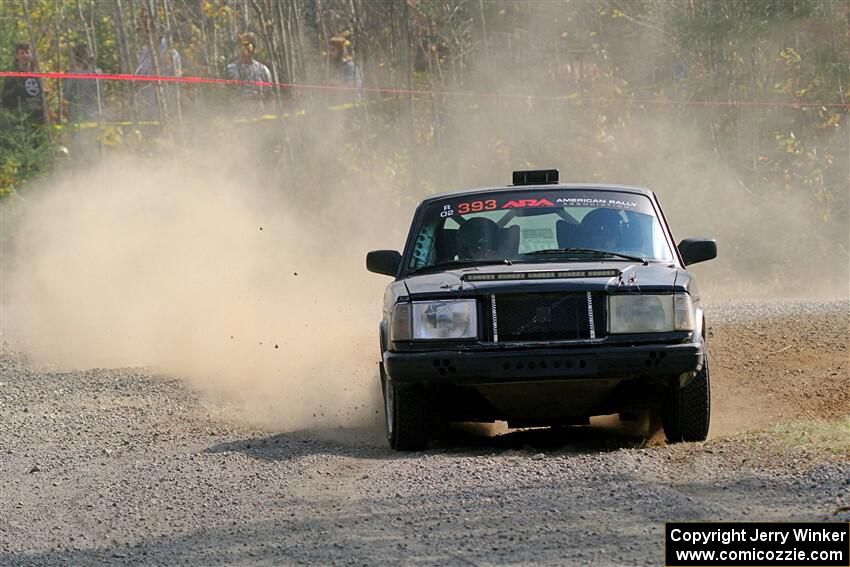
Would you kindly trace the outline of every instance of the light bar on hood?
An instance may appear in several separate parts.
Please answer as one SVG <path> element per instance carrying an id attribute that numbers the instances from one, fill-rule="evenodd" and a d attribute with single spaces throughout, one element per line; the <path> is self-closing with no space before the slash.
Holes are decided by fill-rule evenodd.
<path id="1" fill-rule="evenodd" d="M 587 278 L 606 277 L 604 278 L 616 277 L 620 275 L 620 271 L 615 269 L 606 269 L 602 270 L 579 270 L 557 271 L 540 271 L 505 273 L 470 273 L 461 275 L 461 280 L 469 282 L 486 281 L 522 280 L 535 279 L 566 279 Z"/>

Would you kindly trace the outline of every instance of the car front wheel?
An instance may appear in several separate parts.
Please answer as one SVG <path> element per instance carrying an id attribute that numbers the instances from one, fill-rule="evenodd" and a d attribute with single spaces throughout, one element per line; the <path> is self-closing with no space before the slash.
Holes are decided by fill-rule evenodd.
<path id="1" fill-rule="evenodd" d="M 710 384 L 708 358 L 706 354 L 702 369 L 696 374 L 686 386 L 675 388 L 665 401 L 662 411 L 662 422 L 666 438 L 669 443 L 702 441 L 707 438 L 710 422 Z"/>
<path id="2" fill-rule="evenodd" d="M 424 390 L 421 385 L 395 384 L 382 375 L 383 393 L 385 412 L 385 421 L 388 440 L 392 449 L 402 451 L 415 451 L 424 449 L 428 442 L 428 431 Z"/>

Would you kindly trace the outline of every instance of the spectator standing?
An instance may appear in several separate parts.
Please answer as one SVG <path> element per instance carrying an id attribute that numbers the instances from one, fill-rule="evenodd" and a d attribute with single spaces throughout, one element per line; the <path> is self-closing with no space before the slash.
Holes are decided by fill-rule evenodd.
<path id="1" fill-rule="evenodd" d="M 246 33 L 240 36 L 240 50 L 237 60 L 229 64 L 226 69 L 226 75 L 229 80 L 244 81 L 248 83 L 271 83 L 271 74 L 267 66 L 254 59 L 256 48 L 256 37 L 251 33 Z M 244 84 L 238 86 L 239 98 L 257 105 L 262 108 L 266 100 L 270 97 L 271 87 L 255 84 Z"/>
<path id="2" fill-rule="evenodd" d="M 167 38 L 163 37 L 160 41 L 158 51 L 156 55 L 160 76 L 177 77 L 182 76 L 182 61 L 178 50 L 171 45 Z M 142 120 L 151 120 L 158 118 L 158 110 L 156 98 L 155 82 L 147 82 L 136 92 L 137 110 Z M 138 54 L 139 63 L 135 75 L 156 75 L 157 68 L 148 45 L 147 37 L 149 33 L 148 26 L 144 25 L 138 30 L 144 42 Z M 178 85 L 171 83 L 166 83 L 161 86 L 165 98 L 164 103 L 168 108 L 176 110 L 179 115 L 179 92 Z"/>
<path id="3" fill-rule="evenodd" d="M 359 69 L 353 61 L 345 56 L 345 49 L 349 42 L 344 37 L 332 37 L 328 42 L 328 58 L 329 66 L 330 84 L 336 86 L 342 86 L 352 90 L 343 98 L 360 102 L 362 94 L 360 90 L 362 87 L 362 77 Z"/>
<path id="4" fill-rule="evenodd" d="M 97 79 L 85 78 L 65 79 L 63 84 L 69 124 L 73 127 L 70 140 L 73 153 L 85 159 L 94 157 L 94 150 L 98 148 L 98 139 L 100 131 L 94 125 L 85 123 L 100 123 L 102 117 L 103 101 L 103 93 L 101 81 Z M 72 69 L 69 74 L 88 75 L 102 74 L 101 70 L 94 65 L 94 60 L 87 45 L 80 44 L 74 47 L 72 54 Z"/>
<path id="5" fill-rule="evenodd" d="M 64 83 L 64 93 L 68 108 L 68 115 L 70 123 L 77 123 L 95 121 L 99 121 L 102 107 L 102 88 L 100 80 L 86 79 L 66 79 Z M 95 66 L 88 45 L 76 45 L 73 51 L 72 74 L 102 74 L 101 70 Z"/>
<path id="6" fill-rule="evenodd" d="M 45 124 L 43 86 L 40 78 L 28 77 L 6 77 L 0 90 L 0 105 L 6 109 L 25 113 L 30 121 L 35 124 Z M 15 51 L 14 69 L 20 72 L 35 72 L 37 67 L 29 43 L 17 43 Z"/>

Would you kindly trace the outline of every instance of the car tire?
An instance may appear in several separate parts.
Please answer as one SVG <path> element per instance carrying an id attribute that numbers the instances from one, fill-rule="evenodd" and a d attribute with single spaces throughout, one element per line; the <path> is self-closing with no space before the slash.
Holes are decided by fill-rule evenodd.
<path id="1" fill-rule="evenodd" d="M 662 422 L 666 438 L 669 443 L 703 441 L 707 438 L 710 422 L 710 378 L 707 354 L 701 370 L 683 387 L 675 387 L 665 402 L 662 411 Z"/>
<path id="2" fill-rule="evenodd" d="M 399 451 L 414 451 L 423 450 L 427 445 L 429 439 L 424 390 L 421 385 L 395 384 L 382 375 L 383 394 L 385 413 L 385 424 L 388 440 L 391 448 Z"/>

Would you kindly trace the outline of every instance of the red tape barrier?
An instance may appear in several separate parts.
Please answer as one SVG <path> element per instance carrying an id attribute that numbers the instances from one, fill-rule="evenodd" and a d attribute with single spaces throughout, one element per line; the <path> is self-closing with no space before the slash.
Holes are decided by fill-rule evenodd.
<path id="1" fill-rule="evenodd" d="M 324 90 L 331 91 L 356 91 L 366 93 L 438 96 L 521 99 L 528 100 L 609 102 L 614 103 L 681 106 L 737 106 L 805 108 L 816 107 L 850 109 L 850 103 L 786 101 L 705 101 L 683 100 L 661 100 L 651 99 L 590 97 L 575 95 L 560 96 L 476 91 L 458 91 L 373 87 L 358 88 L 336 85 L 323 85 L 319 84 L 259 82 L 227 79 L 218 79 L 198 77 L 180 77 L 145 75 L 44 72 L 16 72 L 0 71 L 0 77 L 43 78 L 143 82 L 161 82 L 191 84 L 214 84 L 270 87 L 286 89 Z"/>

